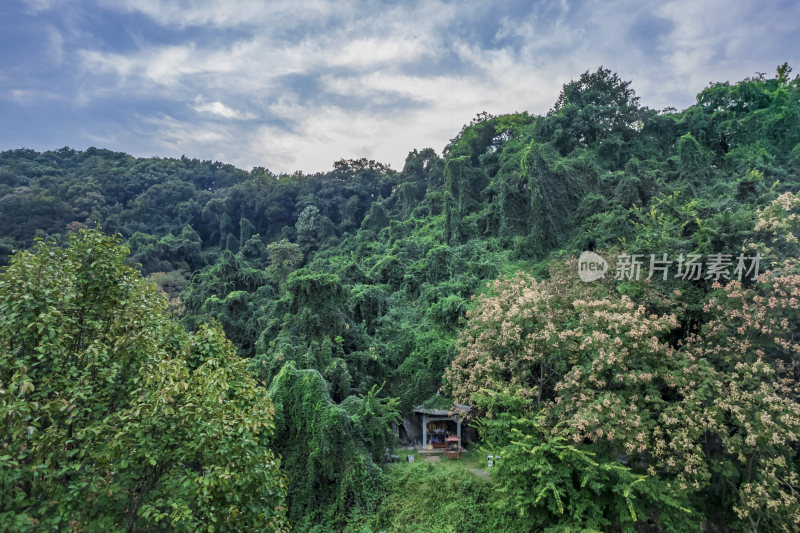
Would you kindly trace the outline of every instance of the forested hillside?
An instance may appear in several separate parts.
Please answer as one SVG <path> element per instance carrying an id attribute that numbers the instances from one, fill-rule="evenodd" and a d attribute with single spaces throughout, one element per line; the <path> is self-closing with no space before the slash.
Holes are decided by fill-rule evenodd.
<path id="1" fill-rule="evenodd" d="M 68 234 L 100 237 L 85 228 L 120 234 L 130 250 L 126 261 L 167 292 L 163 313 L 190 331 L 164 343 L 175 346 L 211 332 L 203 325 L 216 320 L 276 408 L 271 448 L 281 455 L 287 483 L 288 522 L 298 530 L 402 529 L 382 504 L 384 492 L 402 484 L 395 479 L 386 484 L 380 465 L 391 440 L 386 428 L 441 389 L 447 398 L 474 405 L 481 442 L 504 449 L 505 464 L 493 476 L 493 489 L 476 491 L 486 530 L 513 531 L 591 527 L 602 530 L 697 530 L 706 521 L 723 530 L 796 531 L 800 524 L 800 452 L 800 375 L 797 342 L 800 244 L 800 83 L 785 63 L 774 76 L 710 84 L 687 110 L 643 108 L 630 84 L 602 67 L 564 85 L 548 114 L 477 115 L 439 154 L 430 148 L 410 152 L 401 170 L 367 160 L 340 160 L 329 173 L 277 175 L 262 167 L 246 172 L 228 165 L 188 159 L 137 158 L 101 149 L 17 150 L 0 153 L 0 251 L 6 264 L 13 251 L 32 247 L 37 237 L 52 237 L 51 247 L 67 244 Z M 605 279 L 588 285 L 578 280 L 575 256 L 592 249 L 607 258 L 640 253 L 646 267 L 652 254 L 713 256 L 761 253 L 760 276 L 740 282 L 723 277 L 614 279 L 614 261 Z M 17 254 L 0 286 L 4 298 L 13 301 L 13 292 L 27 256 Z M 0 338 L 6 364 L 23 364 L 12 335 Z M 0 375 L 4 389 L 15 374 L 8 367 Z M 7 328 L 10 304 L 0 299 Z M 0 514 L 23 503 L 0 503 Z M 4 431 L 3 450 L 15 439 Z"/>

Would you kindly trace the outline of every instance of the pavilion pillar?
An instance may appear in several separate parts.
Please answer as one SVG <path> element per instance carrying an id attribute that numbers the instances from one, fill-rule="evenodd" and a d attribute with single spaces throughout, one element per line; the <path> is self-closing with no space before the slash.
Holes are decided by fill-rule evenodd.
<path id="1" fill-rule="evenodd" d="M 428 420 L 427 415 L 423 414 L 422 419 L 422 446 L 424 450 L 427 446 L 427 424 Z"/>
<path id="2" fill-rule="evenodd" d="M 459 418 L 456 419 L 457 427 L 457 436 L 460 442 L 461 438 L 461 419 Z"/>

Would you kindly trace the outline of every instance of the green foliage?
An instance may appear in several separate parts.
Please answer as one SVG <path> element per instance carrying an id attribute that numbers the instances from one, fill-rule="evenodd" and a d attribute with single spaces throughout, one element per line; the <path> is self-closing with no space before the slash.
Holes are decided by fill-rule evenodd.
<path id="1" fill-rule="evenodd" d="M 800 477 L 797 444 L 800 439 L 800 397 L 799 350 L 795 337 L 800 318 L 798 301 L 794 295 L 799 294 L 796 257 L 783 263 L 783 270 L 761 274 L 756 282 L 746 285 L 733 281 L 713 292 L 707 300 L 705 309 L 710 315 L 701 332 L 689 339 L 688 348 L 694 357 L 708 361 L 716 372 L 698 378 L 699 386 L 708 389 L 712 400 L 705 410 L 707 432 L 713 434 L 718 445 L 709 449 L 709 461 L 714 483 L 709 487 L 713 499 L 734 512 L 740 528 L 748 530 L 791 530 L 800 520 L 798 489 Z M 798 235 L 795 227 L 793 232 L 779 231 L 778 235 Z M 775 202 L 789 201 L 788 196 Z"/>
<path id="2" fill-rule="evenodd" d="M 422 406 L 427 409 L 449 410 L 449 409 L 453 408 L 453 401 L 452 399 L 440 394 L 434 394 L 429 398 L 422 402 Z"/>
<path id="3" fill-rule="evenodd" d="M 378 399 L 379 389 L 374 389 L 363 398 L 349 398 L 339 406 L 331 400 L 326 382 L 316 370 L 298 370 L 292 363 L 287 363 L 274 378 L 269 390 L 276 412 L 275 422 L 276 428 L 272 446 L 282 457 L 282 465 L 289 478 L 288 502 L 290 523 L 299 530 L 311 530 L 314 524 L 325 524 L 327 530 L 339 530 L 350 522 L 356 522 L 376 511 L 383 488 L 382 474 L 373 459 L 383 456 L 385 445 L 391 442 L 386 433 L 389 423 L 397 421 L 398 415 L 393 401 Z"/>
<path id="4" fill-rule="evenodd" d="M 528 412 L 517 415 L 507 411 L 492 419 L 487 419 L 480 425 L 487 445 L 485 450 L 499 457 L 492 476 L 496 484 L 493 506 L 504 530 L 529 531 L 604 531 L 612 528 L 624 531 L 632 531 L 646 519 L 655 520 L 669 531 L 698 530 L 699 520 L 677 497 L 687 498 L 668 490 L 665 484 L 650 476 L 636 474 L 616 460 L 601 456 L 580 444 L 569 443 L 567 434 L 563 432 L 549 433 L 541 416 Z M 512 397 L 499 400 L 506 408 L 515 402 Z"/>
<path id="5" fill-rule="evenodd" d="M 219 331 L 206 328 L 191 336 L 162 314 L 167 304 L 162 292 L 125 263 L 127 249 L 114 237 L 84 230 L 72 235 L 68 249 L 39 241 L 32 250 L 16 254 L 0 276 L 0 476 L 3 487 L 0 520 L 8 530 L 136 530 L 140 529 L 199 530 L 253 529 L 270 523 L 276 531 L 285 525 L 284 482 L 276 459 L 266 446 L 273 429 L 273 408 L 246 370 L 246 365 Z"/>
<path id="6" fill-rule="evenodd" d="M 146 371 L 129 407 L 110 416 L 106 421 L 114 431 L 105 457 L 116 478 L 107 495 L 119 494 L 117 508 L 125 510 L 134 529 L 162 529 L 195 531 L 199 529 L 230 531 L 270 529 L 279 530 L 284 527 L 286 482 L 278 467 L 280 462 L 267 446 L 274 428 L 274 408 L 249 374 L 247 366 L 221 331 L 202 327 L 184 348 L 183 357 L 155 362 Z"/>
<path id="7" fill-rule="evenodd" d="M 539 282 L 521 273 L 512 279 L 495 281 L 492 292 L 481 296 L 461 340 L 461 350 L 445 376 L 458 401 L 473 401 L 488 417 L 482 425 L 487 443 L 511 460 L 510 495 L 502 505 L 531 519 L 523 528 L 544 528 L 548 523 L 534 504 L 543 501 L 547 511 L 574 518 L 577 522 L 556 527 L 625 527 L 625 517 L 607 509 L 584 515 L 583 496 L 596 503 L 606 501 L 599 491 L 640 480 L 654 505 L 646 516 L 655 517 L 669 529 L 685 530 L 680 513 L 661 514 L 658 509 L 689 507 L 680 501 L 698 494 L 707 512 L 741 530 L 791 530 L 797 520 L 797 442 L 800 438 L 796 332 L 798 303 L 797 196 L 786 192 L 756 214 L 756 221 L 742 249 L 776 254 L 771 263 L 781 269 L 721 285 L 715 281 L 701 297 L 701 309 L 670 301 L 683 295 L 678 288 L 668 296 L 648 283 L 597 282 L 582 288 L 566 273 L 574 271 L 574 263 L 551 263 L 551 279 Z M 649 219 L 663 225 L 698 207 L 696 203 L 679 204 L 675 194 L 661 204 L 670 208 L 671 219 L 652 210 Z M 584 476 L 579 492 L 557 486 L 582 477 L 568 471 L 559 474 L 553 466 L 577 465 L 600 469 L 600 477 Z M 703 329 L 680 333 L 676 313 L 704 320 Z M 523 480 L 553 480 L 554 485 L 525 486 Z M 673 239 L 676 232 L 660 232 L 655 238 Z M 627 499 L 632 518 L 638 513 Z M 531 461 L 524 469 L 518 463 L 523 459 Z M 626 494 L 627 489 L 615 489 L 611 492 Z"/>
<path id="8" fill-rule="evenodd" d="M 362 229 L 367 229 L 377 231 L 387 226 L 389 222 L 389 217 L 385 208 L 380 203 L 373 203 L 361 224 Z"/>
<path id="9" fill-rule="evenodd" d="M 197 274 L 193 279 L 185 301 L 187 310 L 187 323 L 195 327 L 201 323 L 216 319 L 221 323 L 227 335 L 237 346 L 242 354 L 252 356 L 254 340 L 258 336 L 259 328 L 255 311 L 263 301 L 274 294 L 274 290 L 265 271 L 252 264 L 241 255 L 225 250 L 220 255 L 212 267 Z"/>
<path id="10" fill-rule="evenodd" d="M 515 313 L 530 302 L 522 289 L 500 306 L 503 313 L 484 323 L 486 332 L 519 327 L 521 338 L 504 337 L 505 345 L 484 338 L 482 361 L 501 361 L 500 368 L 476 366 L 453 383 L 476 385 L 483 371 L 490 386 L 511 381 L 542 405 L 561 399 L 558 414 L 576 425 L 607 394 L 629 406 L 652 412 L 640 423 L 681 436 L 676 445 L 692 462 L 685 481 L 697 497 L 733 521 L 732 505 L 741 500 L 741 462 L 723 460 L 723 471 L 705 461 L 719 445 L 714 439 L 735 432 L 723 424 L 711 438 L 697 428 L 676 431 L 662 415 L 681 421 L 706 418 L 689 416 L 721 389 L 709 386 L 717 369 L 707 361 L 679 379 L 688 361 L 681 355 L 688 336 L 713 316 L 704 307 L 712 280 L 653 279 L 650 283 L 571 285 L 562 283 L 575 268 L 561 259 L 592 249 L 651 254 L 762 252 L 764 267 L 783 268 L 784 260 L 797 256 L 795 194 L 800 186 L 800 83 L 785 63 L 771 80 L 761 75 L 735 83 L 711 83 L 687 110 L 658 112 L 642 107 L 629 82 L 601 67 L 565 84 L 551 111 L 542 117 L 521 113 L 497 116 L 481 113 L 460 131 L 440 155 L 430 148 L 410 152 L 400 173 L 368 159 L 337 161 L 328 173 L 276 175 L 261 167 L 245 172 L 224 164 L 186 159 L 137 158 L 100 149 L 0 152 L 0 264 L 15 249 L 29 248 L 37 234 L 65 242 L 69 232 L 99 223 L 126 238 L 132 252 L 127 261 L 158 282 L 172 299 L 165 310 L 192 328 L 216 319 L 259 377 L 270 381 L 287 362 L 320 372 L 332 400 L 359 410 L 351 395 L 367 396 L 380 383 L 405 412 L 434 394 L 459 351 L 453 344 L 469 316 L 479 312 L 485 282 L 523 270 L 553 282 L 530 317 Z M 637 318 L 636 312 L 621 308 L 623 296 L 644 307 L 646 326 L 658 326 L 648 317 L 675 315 L 675 328 L 657 328 L 658 348 L 649 354 L 632 336 L 636 329 L 592 318 L 593 311 Z M 658 372 L 654 381 L 603 389 L 587 378 L 594 370 L 615 373 L 598 354 L 616 339 L 628 350 L 625 372 Z M 619 455 L 634 457 L 629 464 L 637 476 L 658 459 L 622 449 L 636 434 L 628 433 L 605 450 L 597 434 L 591 437 L 598 465 Z M 530 339 L 552 323 L 553 335 L 583 335 L 593 329 L 615 333 L 578 350 L 573 342 Z M 574 366 L 582 369 L 572 388 L 554 389 Z M 771 526 L 779 521 L 760 507 L 751 517 Z M 107 309 L 122 295 L 113 292 L 97 305 Z M 648 446 L 657 446 L 660 437 L 647 435 Z M 13 342 L 26 342 L 35 325 Z M 677 360 L 665 357 L 670 349 L 681 353 Z M 672 476 L 679 466 L 665 466 L 663 470 Z M 97 366 L 96 375 L 116 372 Z M 127 391 L 133 381 L 116 380 Z M 724 420 L 721 408 L 710 419 Z M 581 391 L 594 399 L 584 405 Z M 574 306 L 575 299 L 594 304 Z"/>
<path id="11" fill-rule="evenodd" d="M 401 532 L 432 531 L 454 533 L 477 533 L 498 531 L 499 522 L 494 518 L 494 510 L 491 505 L 493 490 L 491 483 L 464 469 L 447 468 L 443 465 L 425 462 L 391 466 L 385 475 L 387 493 L 377 515 L 371 524 L 375 530 Z"/>
<path id="12" fill-rule="evenodd" d="M 280 282 L 284 282 L 289 274 L 302 262 L 303 258 L 302 252 L 299 245 L 289 242 L 286 238 L 280 241 L 271 243 L 267 246 L 270 262 L 270 266 L 276 277 Z"/>
<path id="13" fill-rule="evenodd" d="M 356 433 L 361 439 L 365 447 L 370 454 L 374 462 L 379 463 L 385 459 L 387 450 L 393 449 L 396 444 L 396 438 L 389 424 L 396 424 L 400 422 L 397 399 L 389 397 L 379 398 L 382 388 L 375 385 L 365 396 L 351 396 L 345 399 L 340 405 L 350 416 Z"/>

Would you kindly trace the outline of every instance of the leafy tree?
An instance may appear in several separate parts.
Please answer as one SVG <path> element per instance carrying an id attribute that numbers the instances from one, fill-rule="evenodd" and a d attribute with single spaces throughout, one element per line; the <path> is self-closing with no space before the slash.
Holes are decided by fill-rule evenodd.
<path id="1" fill-rule="evenodd" d="M 272 269 L 280 282 L 284 282 L 289 274 L 301 264 L 303 259 L 303 255 L 299 245 L 289 242 L 286 238 L 280 241 L 271 243 L 266 247 L 269 255 L 271 269 Z"/>
<path id="2" fill-rule="evenodd" d="M 785 261 L 798 255 L 795 227 L 800 170 L 800 83 L 783 64 L 772 79 L 760 74 L 736 83 L 712 83 L 686 111 L 643 109 L 630 83 L 601 66 L 566 84 L 552 110 L 544 116 L 478 114 L 438 156 L 431 148 L 410 152 L 401 173 L 368 159 L 336 162 L 329 172 L 276 175 L 261 167 L 245 172 L 217 162 L 162 158 L 138 158 L 102 149 L 0 152 L 0 264 L 15 249 L 27 249 L 37 234 L 65 242 L 69 233 L 97 222 L 129 239 L 130 261 L 174 293 L 168 311 L 195 329 L 216 317 L 242 355 L 255 357 L 251 368 L 269 380 L 289 361 L 322 374 L 334 402 L 356 393 L 365 397 L 382 382 L 405 412 L 435 393 L 448 366 L 453 390 L 471 397 L 483 384 L 494 391 L 508 386 L 549 415 L 548 423 L 568 426 L 570 445 L 595 454 L 596 463 L 624 461 L 636 476 L 654 468 L 659 479 L 682 486 L 707 508 L 715 525 L 778 527 L 787 523 L 786 506 L 775 507 L 775 487 L 758 457 L 743 462 L 726 454 L 735 447 L 732 435 L 765 435 L 725 419 L 740 409 L 748 424 L 758 396 L 740 395 L 730 409 L 709 399 L 732 391 L 730 364 L 713 357 L 695 357 L 685 341 L 707 322 L 723 320 L 707 303 L 713 280 L 654 279 L 647 283 L 575 284 L 564 277 L 575 268 L 562 260 L 581 251 L 620 247 L 634 254 L 713 254 L 762 253 L 762 265 L 778 277 Z M 641 413 L 640 427 L 648 427 L 644 452 L 633 429 L 607 437 L 612 412 L 634 421 L 633 406 Z M 770 507 L 744 497 L 744 487 L 764 481 Z M 643 348 L 630 319 L 658 339 L 651 350 Z M 768 286 L 750 281 L 742 288 L 768 300 Z M 718 340 L 727 352 L 744 328 Z M 759 365 L 759 379 L 775 389 L 775 380 Z M 590 376 L 638 376 L 620 383 Z M 526 272 L 524 289 L 512 279 L 516 270 Z M 660 440 L 676 445 L 675 452 L 661 453 Z M 453 346 L 466 321 L 465 345 Z M 181 278 L 193 280 L 178 300 Z M 768 452 L 789 461 L 779 445 Z M 500 277 L 505 280 L 485 289 L 483 283 Z M 609 338 L 590 337 L 592 331 L 606 332 Z M 490 317 L 485 304 L 499 305 Z M 788 405 L 770 404 L 776 414 Z M 747 511 L 740 521 L 733 507 Z M 789 294 L 788 279 L 778 283 Z M 466 498 L 479 508 L 484 500 Z M 605 433 L 598 437 L 595 417 Z"/>
<path id="3" fill-rule="evenodd" d="M 514 279 L 494 282 L 495 295 L 481 297 L 461 340 L 461 351 L 445 374 L 457 400 L 467 403 L 480 390 L 509 391 L 527 399 L 531 405 L 546 411 L 550 426 L 563 424 L 573 442 L 598 441 L 634 463 L 641 458 L 656 463 L 664 471 L 683 477 L 682 469 L 690 464 L 696 489 L 704 478 L 702 449 L 694 443 L 703 431 L 679 414 L 700 409 L 705 391 L 696 389 L 708 367 L 668 345 L 669 336 L 679 325 L 675 314 L 658 315 L 635 303 L 627 296 L 610 294 L 608 285 L 598 284 L 584 290 L 574 273 L 578 265 L 572 260 L 556 266 L 557 274 L 551 280 L 540 282 L 519 272 Z"/>
<path id="4" fill-rule="evenodd" d="M 709 448 L 709 460 L 714 478 L 711 493 L 715 500 L 735 513 L 741 527 L 750 531 L 771 530 L 790 530 L 800 522 L 798 491 L 800 485 L 797 443 L 800 438 L 800 362 L 796 336 L 800 316 L 798 303 L 800 260 L 797 255 L 797 239 L 800 234 L 796 222 L 797 196 L 786 193 L 759 213 L 756 230 L 761 238 L 757 244 L 749 242 L 746 248 L 772 252 L 775 270 L 761 273 L 754 281 L 750 276 L 743 282 L 734 279 L 725 284 L 715 283 L 704 309 L 710 316 L 700 332 L 688 339 L 687 348 L 695 359 L 708 361 L 714 370 L 702 386 L 710 388 L 712 400 L 704 413 L 708 429 L 717 445 Z"/>
<path id="5" fill-rule="evenodd" d="M 195 326 L 213 319 L 220 322 L 229 338 L 236 344 L 242 354 L 253 356 L 253 339 L 257 339 L 259 328 L 256 312 L 265 300 L 274 296 L 274 290 L 265 271 L 258 268 L 238 254 L 225 249 L 211 267 L 201 272 L 194 277 L 186 299 L 188 325 Z"/>
<path id="6" fill-rule="evenodd" d="M 502 411 L 497 418 L 487 419 L 480 425 L 486 448 L 501 458 L 493 470 L 496 497 L 493 502 L 502 529 L 513 530 L 563 531 L 606 530 L 636 531 L 636 527 L 647 519 L 656 520 L 668 531 L 685 531 L 698 528 L 700 518 L 686 507 L 686 494 L 677 493 L 653 476 L 637 474 L 616 460 L 601 456 L 586 446 L 571 442 L 564 430 L 550 431 L 542 415 L 525 411 L 525 403 L 503 392 L 480 400 L 496 411 L 502 404 Z"/>
<path id="7" fill-rule="evenodd" d="M 628 82 L 621 80 L 618 75 L 600 66 L 596 72 L 584 72 L 578 80 L 565 84 L 554 107 L 549 114 L 551 120 L 541 127 L 553 132 L 556 146 L 564 156 L 579 146 L 596 146 L 599 153 L 618 162 L 625 162 L 622 150 L 629 148 L 630 142 L 636 135 L 637 123 L 641 123 L 645 118 L 645 111 L 638 107 L 638 98 Z"/>
<path id="8" fill-rule="evenodd" d="M 392 423 L 396 424 L 400 422 L 400 418 L 398 410 L 398 401 L 394 398 L 381 398 L 382 387 L 375 385 L 368 393 L 362 396 L 349 396 L 340 405 L 350 416 L 353 422 L 356 433 L 360 436 L 365 447 L 370 454 L 374 462 L 378 463 L 386 459 L 386 451 L 396 445 L 396 438 L 390 426 Z"/>
<path id="9" fill-rule="evenodd" d="M 380 455 L 388 423 L 398 418 L 393 402 L 378 400 L 374 389 L 366 398 L 351 398 L 341 405 L 334 404 L 328 393 L 326 382 L 316 370 L 298 370 L 291 361 L 276 375 L 270 387 L 270 396 L 276 408 L 276 430 L 272 445 L 283 457 L 283 466 L 289 477 L 288 505 L 290 521 L 299 529 L 310 529 L 313 524 L 326 524 L 325 530 L 338 530 L 349 522 L 375 512 L 383 488 L 381 471 L 373 461 L 373 455 Z"/>
<path id="10" fill-rule="evenodd" d="M 50 242 L 38 242 L 32 250 L 16 254 L 0 276 L 0 475 L 4 496 L 0 505 L 0 522 L 11 531 L 66 529 L 113 530 L 165 529 L 178 530 L 253 528 L 271 524 L 275 530 L 285 527 L 284 482 L 275 457 L 265 445 L 273 430 L 273 408 L 222 334 L 206 327 L 192 336 L 162 314 L 167 304 L 162 292 L 125 263 L 126 248 L 119 245 L 119 239 L 83 229 L 71 235 L 69 248 L 61 248 Z"/>
<path id="11" fill-rule="evenodd" d="M 319 244 L 320 234 L 322 224 L 320 212 L 316 206 L 310 205 L 305 208 L 300 214 L 295 225 L 298 237 L 298 242 L 304 249 L 308 250 Z"/>

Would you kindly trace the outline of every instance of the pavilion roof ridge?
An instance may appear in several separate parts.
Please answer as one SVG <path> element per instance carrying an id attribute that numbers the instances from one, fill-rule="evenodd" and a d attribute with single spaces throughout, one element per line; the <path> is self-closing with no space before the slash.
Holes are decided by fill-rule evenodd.
<path id="1" fill-rule="evenodd" d="M 455 403 L 451 409 L 444 409 L 426 408 L 422 405 L 417 406 L 414 410 L 414 412 L 428 415 L 439 416 L 451 416 L 455 412 L 461 412 L 463 413 L 471 411 L 471 406 L 460 404 Z"/>

